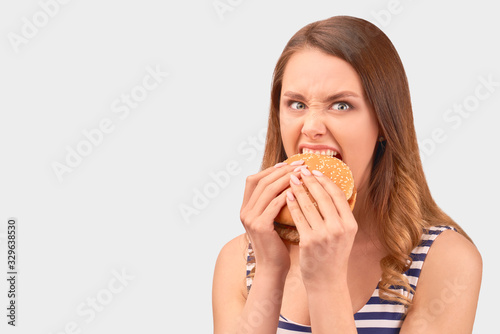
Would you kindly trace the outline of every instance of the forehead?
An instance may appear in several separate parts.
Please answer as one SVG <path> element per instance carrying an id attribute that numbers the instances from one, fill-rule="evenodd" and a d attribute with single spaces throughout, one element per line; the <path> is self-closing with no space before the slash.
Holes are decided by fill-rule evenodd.
<path id="1" fill-rule="evenodd" d="M 283 91 L 290 90 L 306 93 L 317 94 L 328 94 L 343 90 L 348 90 L 363 96 L 363 88 L 358 74 L 350 64 L 339 58 L 325 53 L 317 49 L 304 49 L 294 53 L 290 58 L 285 68 L 283 79 Z"/>

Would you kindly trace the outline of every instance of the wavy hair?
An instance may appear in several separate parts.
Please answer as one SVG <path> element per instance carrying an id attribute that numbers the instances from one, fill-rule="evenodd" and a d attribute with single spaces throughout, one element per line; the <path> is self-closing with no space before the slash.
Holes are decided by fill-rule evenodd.
<path id="1" fill-rule="evenodd" d="M 365 95 L 376 115 L 381 133 L 386 140 L 376 146 L 368 188 L 367 205 L 374 208 L 376 216 L 376 230 L 383 245 L 389 254 L 381 260 L 382 277 L 379 286 L 382 298 L 403 304 L 407 309 L 411 304 L 409 293 L 415 293 L 403 273 L 410 267 L 412 260 L 409 253 L 419 244 L 423 230 L 436 225 L 447 225 L 455 227 L 460 233 L 470 240 L 466 233 L 445 213 L 439 208 L 432 197 L 423 170 L 415 130 L 408 82 L 403 65 L 395 48 L 387 36 L 374 25 L 365 20 L 348 16 L 337 16 L 309 24 L 298 31 L 287 44 L 278 60 L 274 71 L 271 92 L 271 101 L 267 136 L 261 169 L 265 169 L 287 158 L 280 134 L 279 111 L 282 81 L 286 65 L 293 54 L 305 48 L 315 48 L 327 54 L 343 59 L 355 69 L 361 80 Z M 391 289 L 391 287 L 402 287 L 403 293 Z"/>

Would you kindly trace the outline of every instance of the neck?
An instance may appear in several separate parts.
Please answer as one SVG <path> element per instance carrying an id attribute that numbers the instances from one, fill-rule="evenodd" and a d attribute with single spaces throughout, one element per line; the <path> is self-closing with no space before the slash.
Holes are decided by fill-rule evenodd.
<path id="1" fill-rule="evenodd" d="M 368 191 L 358 191 L 357 197 L 355 205 L 353 210 L 353 214 L 355 218 L 358 225 L 358 229 L 357 238 L 368 237 L 371 239 L 378 239 L 377 226 L 376 216 L 375 209 L 368 198 Z"/>

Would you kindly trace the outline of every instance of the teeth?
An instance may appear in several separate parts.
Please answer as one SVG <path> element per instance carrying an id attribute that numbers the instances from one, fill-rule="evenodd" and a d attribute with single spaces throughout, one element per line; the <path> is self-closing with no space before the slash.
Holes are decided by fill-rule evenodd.
<path id="1" fill-rule="evenodd" d="M 331 157 L 337 156 L 337 152 L 332 150 L 314 150 L 307 148 L 303 148 L 302 152 L 303 154 L 308 153 L 324 155 L 327 155 Z"/>

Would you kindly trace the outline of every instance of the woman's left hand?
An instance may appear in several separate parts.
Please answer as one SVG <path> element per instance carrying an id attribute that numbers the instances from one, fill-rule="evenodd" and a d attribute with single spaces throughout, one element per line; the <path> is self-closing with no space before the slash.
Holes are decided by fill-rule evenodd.
<path id="1" fill-rule="evenodd" d="M 293 176 L 290 181 L 291 189 L 287 195 L 287 204 L 300 235 L 300 254 L 299 259 L 302 276 L 306 288 L 311 287 L 320 288 L 328 286 L 332 281 L 339 280 L 345 282 L 347 278 L 347 269 L 350 254 L 358 226 L 343 191 L 330 179 L 317 171 L 313 171 L 314 175 L 306 168 L 301 168 L 301 180 Z M 304 187 L 305 186 L 317 203 L 318 209 L 311 200 Z"/>

